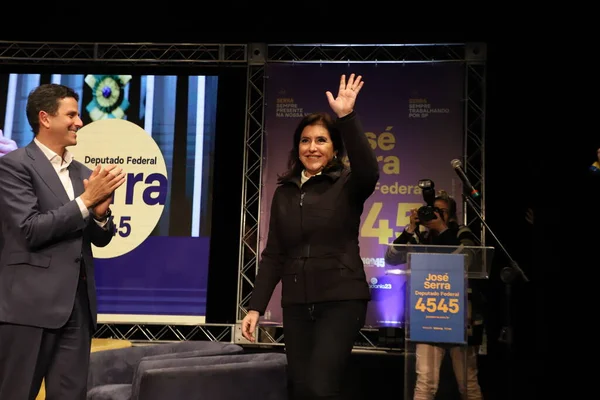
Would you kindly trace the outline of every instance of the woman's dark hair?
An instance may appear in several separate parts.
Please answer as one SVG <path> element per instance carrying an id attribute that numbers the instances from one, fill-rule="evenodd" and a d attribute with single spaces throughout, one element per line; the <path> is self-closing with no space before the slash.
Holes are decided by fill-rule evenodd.
<path id="1" fill-rule="evenodd" d="M 320 125 L 324 127 L 329 132 L 336 155 L 324 168 L 322 172 L 325 172 L 345 167 L 343 161 L 346 154 L 344 144 L 340 132 L 335 126 L 334 120 L 329 114 L 321 112 L 307 114 L 299 123 L 296 128 L 293 137 L 292 148 L 289 153 L 287 171 L 278 176 L 278 181 L 281 182 L 291 179 L 292 177 L 299 176 L 304 167 L 299 157 L 299 146 L 302 133 L 307 126 Z"/>

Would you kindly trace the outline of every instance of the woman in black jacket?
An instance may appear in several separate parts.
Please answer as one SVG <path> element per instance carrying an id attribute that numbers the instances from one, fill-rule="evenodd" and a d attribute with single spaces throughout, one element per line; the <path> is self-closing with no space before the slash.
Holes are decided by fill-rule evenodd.
<path id="1" fill-rule="evenodd" d="M 282 281 L 283 322 L 290 388 L 294 399 L 339 399 L 343 377 L 357 334 L 364 324 L 370 293 L 359 249 L 359 226 L 365 200 L 372 194 L 379 178 L 379 170 L 376 158 L 368 142 L 354 108 L 356 98 L 364 83 L 361 76 L 351 74 L 346 83 L 346 75 L 341 76 L 338 95 L 335 99 L 330 91 L 326 92 L 330 107 L 338 117 L 334 122 L 327 113 L 314 113 L 303 117 L 295 131 L 289 159 L 289 170 L 281 176 L 272 201 L 267 242 L 260 261 L 248 313 L 242 323 L 242 334 L 251 342 L 259 316 L 263 314 L 278 282 Z M 346 151 L 352 169 L 343 163 Z"/>

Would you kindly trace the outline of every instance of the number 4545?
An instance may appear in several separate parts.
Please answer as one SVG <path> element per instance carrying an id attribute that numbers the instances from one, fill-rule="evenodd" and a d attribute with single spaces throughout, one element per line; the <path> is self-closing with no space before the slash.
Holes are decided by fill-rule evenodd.
<path id="1" fill-rule="evenodd" d="M 415 309 L 424 312 L 436 312 L 434 311 L 449 312 L 455 314 L 459 312 L 460 308 L 458 301 L 458 299 L 451 299 L 446 302 L 446 299 L 442 298 L 438 300 L 438 299 L 432 297 L 428 298 L 424 301 L 422 297 L 419 297 L 415 305 Z"/>

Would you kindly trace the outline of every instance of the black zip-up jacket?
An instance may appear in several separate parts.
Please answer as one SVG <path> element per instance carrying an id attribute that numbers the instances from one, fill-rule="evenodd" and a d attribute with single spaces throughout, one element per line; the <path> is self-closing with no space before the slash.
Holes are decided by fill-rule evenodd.
<path id="1" fill-rule="evenodd" d="M 351 168 L 341 168 L 314 176 L 302 184 L 299 176 L 283 182 L 276 189 L 272 202 L 266 247 L 262 253 L 251 299 L 248 308 L 263 315 L 274 289 L 280 280 L 282 281 L 281 307 L 293 304 L 310 304 L 320 302 L 359 299 L 370 300 L 370 293 L 359 248 L 359 226 L 365 200 L 372 194 L 379 178 L 379 167 L 374 153 L 364 133 L 357 113 L 352 113 L 336 121 L 336 126 L 341 133 L 349 159 Z"/>

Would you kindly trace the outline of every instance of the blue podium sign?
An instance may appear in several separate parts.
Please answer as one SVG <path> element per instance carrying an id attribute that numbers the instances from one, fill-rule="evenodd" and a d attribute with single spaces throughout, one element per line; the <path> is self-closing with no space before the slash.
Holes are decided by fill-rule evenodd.
<path id="1" fill-rule="evenodd" d="M 426 342 L 466 344 L 465 312 L 466 308 L 465 274 L 464 270 L 465 260 L 465 254 L 414 253 L 410 253 L 409 308 L 409 337 L 412 342 Z"/>

